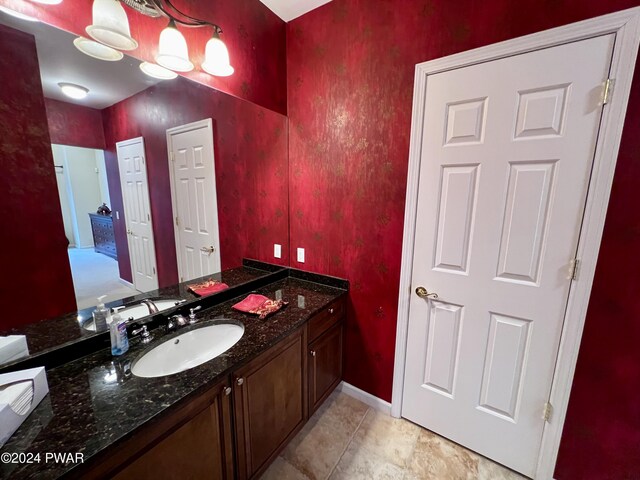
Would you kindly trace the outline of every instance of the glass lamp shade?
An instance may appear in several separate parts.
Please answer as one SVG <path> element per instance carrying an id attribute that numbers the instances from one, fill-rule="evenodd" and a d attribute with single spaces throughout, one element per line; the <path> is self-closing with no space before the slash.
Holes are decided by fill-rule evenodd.
<path id="1" fill-rule="evenodd" d="M 164 80 L 168 80 L 176 78 L 177 74 L 173 71 L 167 69 L 159 65 L 153 63 L 147 62 L 142 62 L 139 67 L 145 74 L 154 78 Z"/>
<path id="2" fill-rule="evenodd" d="M 171 22 L 160 34 L 158 55 L 156 57 L 156 62 L 161 66 L 174 71 L 181 72 L 187 72 L 193 70 L 194 64 L 189 60 L 187 43 L 181 32 L 176 28 L 174 23 Z"/>
<path id="3" fill-rule="evenodd" d="M 230 64 L 228 49 L 222 40 L 215 33 L 214 36 L 207 42 L 205 52 L 205 60 L 202 64 L 202 69 L 209 74 L 216 76 L 229 76 L 234 73 L 234 69 Z"/>
<path id="4" fill-rule="evenodd" d="M 61 0 L 31 0 L 31 1 L 42 4 L 49 5 L 56 5 L 61 3 L 63 1 Z"/>
<path id="5" fill-rule="evenodd" d="M 105 61 L 118 61 L 122 59 L 124 55 L 119 51 L 95 41 L 82 37 L 78 37 L 73 42 L 74 46 L 83 53 L 94 58 Z"/>
<path id="6" fill-rule="evenodd" d="M 130 29 L 126 13 L 123 6 L 116 0 L 94 0 L 92 12 L 93 14 L 93 24 L 85 28 L 88 34 L 93 38 L 99 42 L 116 49 L 121 50 L 132 50 L 138 47 L 138 43 L 130 35 Z"/>
<path id="7" fill-rule="evenodd" d="M 4 6 L 0 5 L 0 12 L 2 12 L 15 18 L 17 18 L 21 20 L 33 22 L 37 22 L 40 21 L 36 18 L 16 11 Z"/>

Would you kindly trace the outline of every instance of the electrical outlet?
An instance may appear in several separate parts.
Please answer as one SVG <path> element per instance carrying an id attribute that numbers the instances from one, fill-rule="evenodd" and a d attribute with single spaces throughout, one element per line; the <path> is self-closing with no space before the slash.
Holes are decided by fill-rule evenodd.
<path id="1" fill-rule="evenodd" d="M 304 248 L 297 248 L 297 261 L 300 263 L 304 263 L 305 261 L 305 252 Z"/>
<path id="2" fill-rule="evenodd" d="M 274 244 L 274 257 L 277 258 L 281 258 L 281 245 L 279 244 Z"/>

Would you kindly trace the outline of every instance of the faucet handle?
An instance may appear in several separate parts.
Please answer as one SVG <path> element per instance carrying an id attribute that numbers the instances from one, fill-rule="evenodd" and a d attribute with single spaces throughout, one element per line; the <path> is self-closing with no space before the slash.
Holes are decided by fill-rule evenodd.
<path id="1" fill-rule="evenodd" d="M 149 332 L 147 328 L 147 325 L 142 325 L 143 326 L 137 329 L 133 330 L 132 329 L 131 335 L 134 336 L 140 335 L 141 342 L 145 344 L 150 342 L 153 338 L 153 337 Z"/>
<path id="2" fill-rule="evenodd" d="M 198 306 L 190 309 L 189 319 L 189 323 L 192 324 L 197 322 L 195 312 L 201 309 L 202 308 L 201 305 Z"/>

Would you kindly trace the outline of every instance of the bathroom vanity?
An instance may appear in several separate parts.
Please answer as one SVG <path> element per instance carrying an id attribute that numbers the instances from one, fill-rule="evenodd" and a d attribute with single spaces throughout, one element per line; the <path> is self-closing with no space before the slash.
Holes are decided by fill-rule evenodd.
<path id="1" fill-rule="evenodd" d="M 231 306 L 243 299 L 250 290 L 199 311 L 197 323 L 169 333 L 165 332 L 161 317 L 153 330 L 154 339 L 146 345 L 134 338 L 129 351 L 121 357 L 112 357 L 107 347 L 47 371 L 50 390 L 49 401 L 41 404 L 3 448 L 2 452 L 38 452 L 83 453 L 84 462 L 76 464 L 39 463 L 25 464 L 5 464 L 0 467 L 0 476 L 15 478 L 45 477 L 50 478 L 197 478 L 242 479 L 258 477 L 340 382 L 342 374 L 342 345 L 348 282 L 286 269 L 265 285 L 253 291 L 271 298 L 281 298 L 289 305 L 265 319 L 233 310 Z M 208 362 L 173 375 L 150 378 L 136 377 L 131 370 L 132 365 L 149 350 L 186 332 L 220 322 L 241 322 L 244 326 L 244 335 L 233 347 Z M 186 310 L 199 302 L 193 301 L 182 307 Z"/>

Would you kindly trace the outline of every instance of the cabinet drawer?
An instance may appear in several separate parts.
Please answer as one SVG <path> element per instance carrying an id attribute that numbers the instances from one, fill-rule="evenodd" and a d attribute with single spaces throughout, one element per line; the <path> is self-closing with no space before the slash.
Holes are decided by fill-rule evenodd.
<path id="1" fill-rule="evenodd" d="M 344 316 L 346 309 L 346 297 L 343 296 L 333 302 L 310 320 L 308 326 L 308 341 L 311 342 L 317 338 L 330 328 L 333 324 Z"/>

